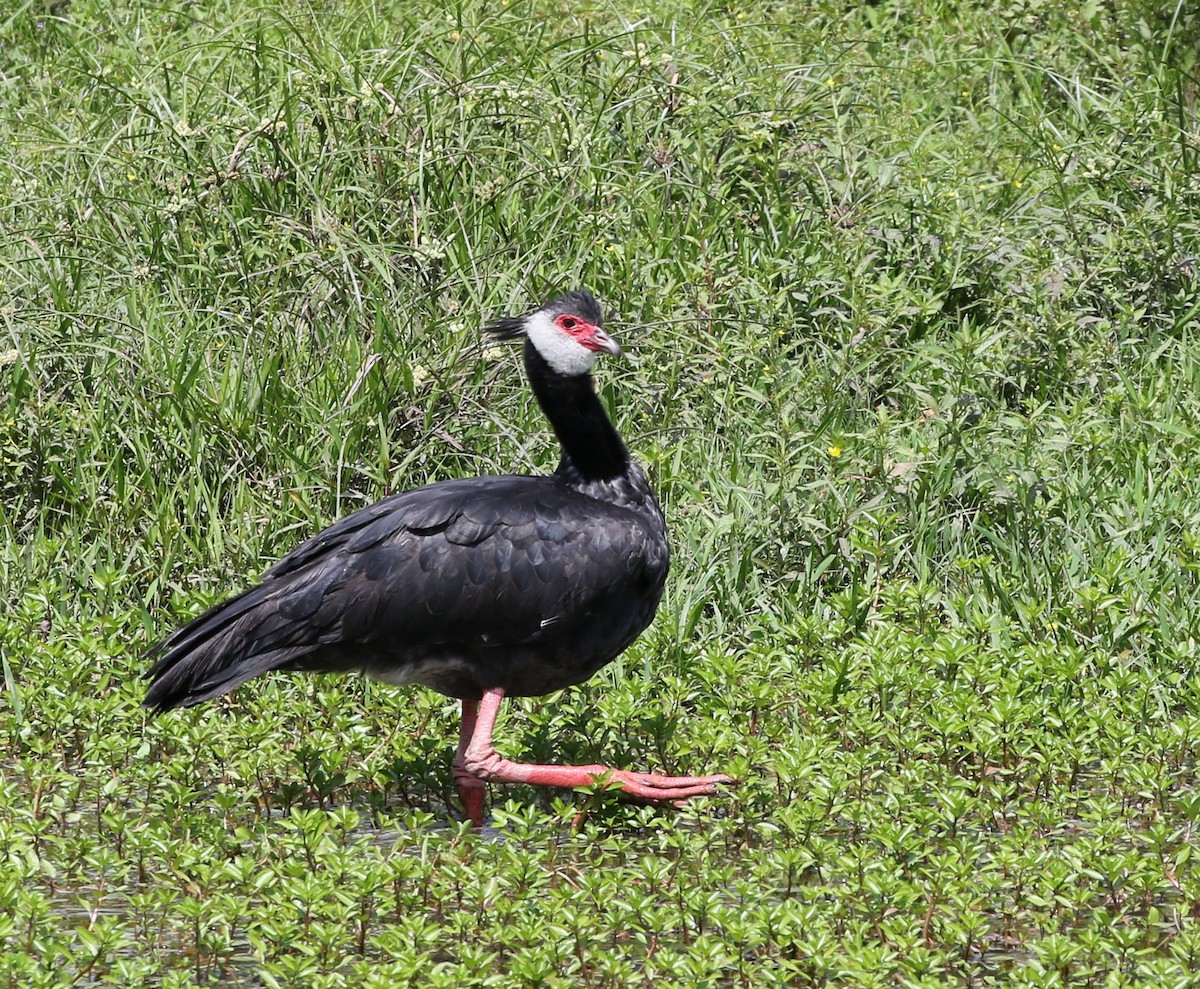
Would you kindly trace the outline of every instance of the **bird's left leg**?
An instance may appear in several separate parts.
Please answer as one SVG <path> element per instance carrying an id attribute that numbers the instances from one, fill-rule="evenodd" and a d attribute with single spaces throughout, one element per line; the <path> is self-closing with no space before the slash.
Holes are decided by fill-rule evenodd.
<path id="1" fill-rule="evenodd" d="M 464 762 L 467 751 L 476 730 L 479 702 L 474 700 L 463 700 L 460 738 L 453 762 L 453 773 L 466 817 L 470 819 L 475 827 L 483 827 L 483 806 L 486 789 L 484 782 L 465 768 Z"/>
<path id="2" fill-rule="evenodd" d="M 480 781 L 513 782 L 571 788 L 586 786 L 603 779 L 614 783 L 624 792 L 637 799 L 652 802 L 675 802 L 714 793 L 719 785 L 731 782 L 730 778 L 722 774 L 699 777 L 673 777 L 618 770 L 598 765 L 580 766 L 565 766 L 516 763 L 501 757 L 494 748 L 492 738 L 495 721 L 504 693 L 499 687 L 485 692 L 474 714 L 469 735 L 467 731 L 467 702 L 464 702 L 464 733 L 455 762 L 455 776 L 462 794 L 466 777 Z M 479 799 L 481 817 L 482 794 Z"/>

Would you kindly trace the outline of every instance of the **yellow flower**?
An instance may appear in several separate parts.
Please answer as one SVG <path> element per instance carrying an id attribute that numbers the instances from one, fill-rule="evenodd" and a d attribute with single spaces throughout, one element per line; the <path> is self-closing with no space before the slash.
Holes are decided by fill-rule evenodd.
<path id="1" fill-rule="evenodd" d="M 450 40 L 453 42 L 458 42 L 461 36 L 459 31 L 452 31 L 450 34 Z"/>
<path id="2" fill-rule="evenodd" d="M 836 444 L 828 448 L 827 453 L 832 458 L 839 458 L 842 452 L 842 447 Z"/>

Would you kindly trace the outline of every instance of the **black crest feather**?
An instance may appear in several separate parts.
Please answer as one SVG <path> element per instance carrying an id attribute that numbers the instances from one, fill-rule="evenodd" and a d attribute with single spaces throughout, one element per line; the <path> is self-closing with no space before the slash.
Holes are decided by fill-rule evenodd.
<path id="1" fill-rule="evenodd" d="M 603 320 L 600 306 L 590 292 L 581 289 L 568 292 L 546 303 L 541 309 L 555 316 L 569 314 L 577 316 L 596 326 L 603 326 Z"/>
<path id="2" fill-rule="evenodd" d="M 516 317 L 509 316 L 496 319 L 485 326 L 485 333 L 497 339 L 514 339 L 525 335 L 525 317 Z"/>

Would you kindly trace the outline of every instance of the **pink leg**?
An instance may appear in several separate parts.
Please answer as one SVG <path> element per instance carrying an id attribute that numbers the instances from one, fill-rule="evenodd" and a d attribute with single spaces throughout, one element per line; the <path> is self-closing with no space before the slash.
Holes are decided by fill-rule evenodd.
<path id="1" fill-rule="evenodd" d="M 464 758 L 476 728 L 479 702 L 465 699 L 462 703 L 462 716 L 459 742 L 453 764 L 453 773 L 466 816 L 478 828 L 483 827 L 483 806 L 486 789 L 485 784 L 464 769 Z"/>
<path id="2" fill-rule="evenodd" d="M 504 693 L 499 687 L 485 692 L 481 701 L 468 714 L 468 705 L 476 702 L 464 702 L 463 731 L 454 765 L 455 776 L 470 817 L 478 823 L 482 820 L 482 781 L 514 782 L 571 788 L 589 785 L 603 778 L 618 786 L 621 791 L 637 799 L 652 802 L 666 801 L 675 802 L 714 793 L 719 784 L 731 782 L 730 778 L 721 774 L 701 777 L 672 777 L 617 770 L 598 765 L 582 766 L 562 766 L 515 763 L 499 756 L 492 743 L 494 724 Z M 473 783 L 479 787 L 477 804 L 468 804 L 465 789 Z M 478 806 L 478 818 L 471 810 Z M 471 790 L 470 795 L 474 800 L 476 791 Z"/>

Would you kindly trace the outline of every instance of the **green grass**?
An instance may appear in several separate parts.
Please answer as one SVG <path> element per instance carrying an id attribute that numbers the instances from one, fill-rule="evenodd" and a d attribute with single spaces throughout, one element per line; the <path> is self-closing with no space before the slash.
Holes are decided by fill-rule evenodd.
<path id="1" fill-rule="evenodd" d="M 0 987 L 121 986 L 1188 986 L 1200 983 L 1200 675 L 1196 670 L 1200 580 L 1200 138 L 1196 99 L 1200 20 L 1181 3 L 1134 3 L 616 4 L 511 0 L 449 9 L 428 3 L 115 4 L 78 0 L 0 13 Z M 462 474 L 551 469 L 557 453 L 510 352 L 487 347 L 483 321 L 580 284 L 601 295 L 628 358 L 599 368 L 601 393 L 664 497 L 676 556 L 659 620 L 629 652 L 582 689 L 513 705 L 499 727 L 500 750 L 517 758 L 733 773 L 742 785 L 677 814 L 523 787 L 492 788 L 493 830 L 475 836 L 458 823 L 450 768 L 456 706 L 437 695 L 343 678 L 266 677 L 218 703 L 148 721 L 140 708 L 140 650 L 336 517 L 391 491 Z"/>

